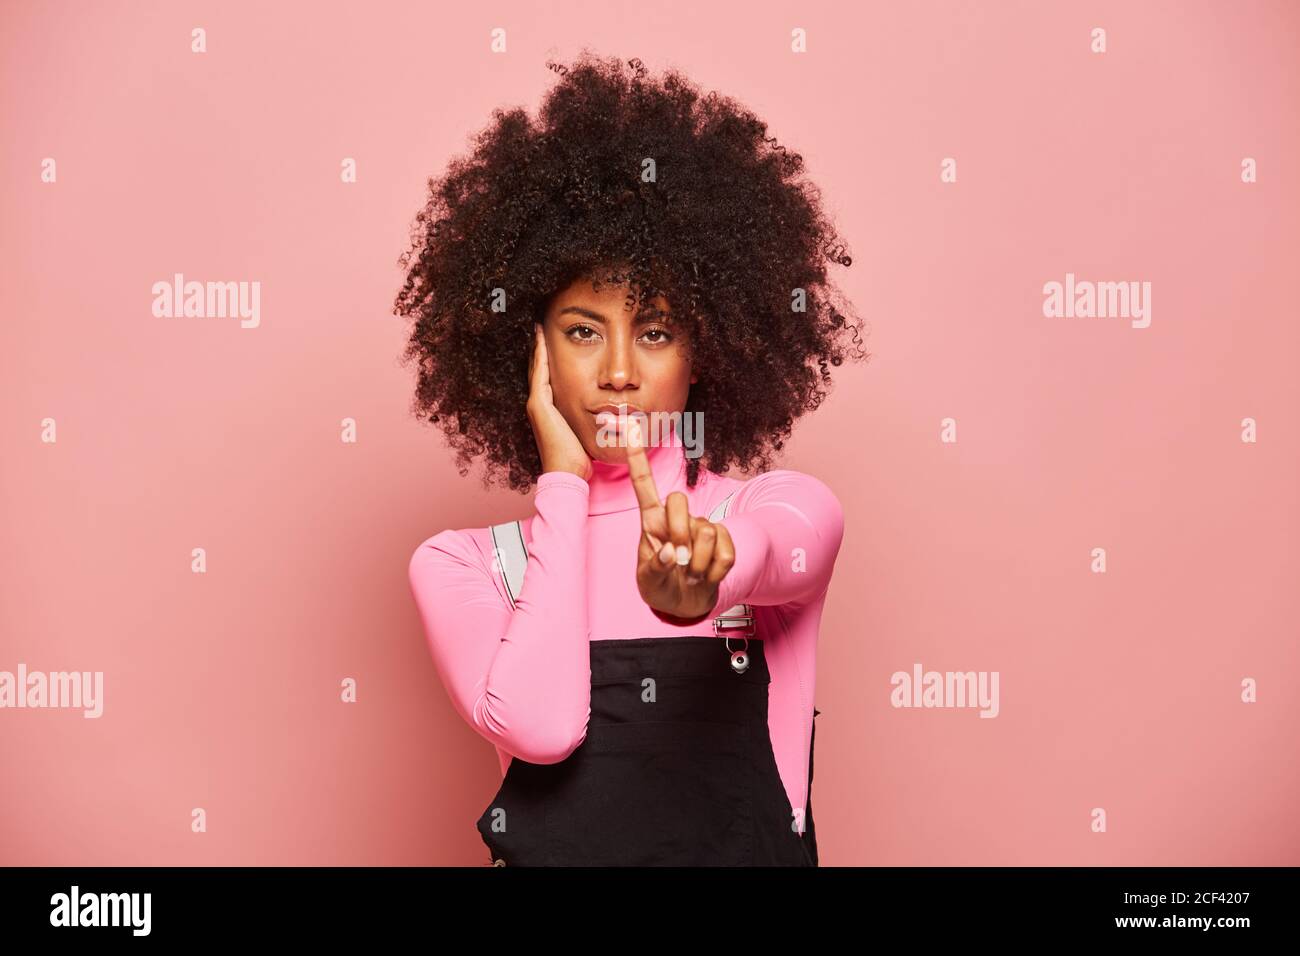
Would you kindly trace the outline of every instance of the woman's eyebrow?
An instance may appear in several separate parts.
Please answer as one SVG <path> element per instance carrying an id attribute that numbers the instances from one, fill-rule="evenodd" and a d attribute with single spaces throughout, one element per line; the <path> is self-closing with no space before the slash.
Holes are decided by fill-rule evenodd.
<path id="1" fill-rule="evenodd" d="M 570 305 L 560 310 L 557 316 L 562 316 L 569 313 L 574 313 L 595 321 L 604 323 L 608 321 L 603 314 L 580 306 Z M 645 310 L 634 319 L 634 324 L 644 324 L 660 320 L 660 317 L 668 314 L 655 310 Z"/>

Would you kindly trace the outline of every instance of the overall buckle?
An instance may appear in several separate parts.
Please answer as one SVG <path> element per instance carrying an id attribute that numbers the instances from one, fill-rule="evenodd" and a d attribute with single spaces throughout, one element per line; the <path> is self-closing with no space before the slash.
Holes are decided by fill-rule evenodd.
<path id="1" fill-rule="evenodd" d="M 750 666 L 747 651 L 749 637 L 755 636 L 755 619 L 753 610 L 748 604 L 737 604 L 713 620 L 715 635 L 724 637 L 726 649 L 731 654 L 731 665 L 735 673 L 742 673 Z M 733 636 L 741 638 L 744 642 L 744 648 L 733 651 L 730 646 L 730 640 Z"/>

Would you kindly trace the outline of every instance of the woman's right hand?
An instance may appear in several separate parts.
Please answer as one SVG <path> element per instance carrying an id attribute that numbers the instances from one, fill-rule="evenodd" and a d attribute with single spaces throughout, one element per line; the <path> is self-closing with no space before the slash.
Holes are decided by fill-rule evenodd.
<path id="1" fill-rule="evenodd" d="M 541 459 L 543 472 L 563 471 L 572 473 L 585 480 L 590 479 L 592 468 L 591 460 L 571 427 L 554 405 L 543 326 L 539 323 L 535 325 L 534 345 L 530 363 L 530 392 L 526 407 Z"/>

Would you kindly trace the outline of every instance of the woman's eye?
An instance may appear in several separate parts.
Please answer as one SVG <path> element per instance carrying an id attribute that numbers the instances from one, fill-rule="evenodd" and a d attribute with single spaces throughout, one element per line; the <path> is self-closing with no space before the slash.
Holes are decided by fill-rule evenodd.
<path id="1" fill-rule="evenodd" d="M 592 327 L 585 325 L 578 325 L 569 329 L 566 334 L 573 340 L 581 342 L 592 342 L 599 338 L 599 333 Z M 663 344 L 671 340 L 672 336 L 667 330 L 656 328 L 645 331 L 642 336 L 651 336 L 648 343 L 654 345 Z"/>

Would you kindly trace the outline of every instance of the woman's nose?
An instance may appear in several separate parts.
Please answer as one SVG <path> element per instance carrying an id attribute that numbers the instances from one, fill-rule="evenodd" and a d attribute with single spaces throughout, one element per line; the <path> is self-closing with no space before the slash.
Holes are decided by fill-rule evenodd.
<path id="1" fill-rule="evenodd" d="M 636 383 L 637 376 L 635 352 L 630 342 L 616 340 L 610 343 L 605 351 L 603 373 L 605 383 L 620 387 Z"/>

